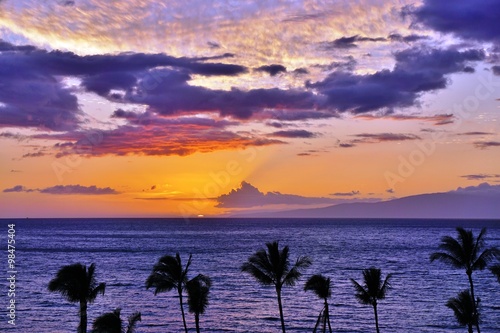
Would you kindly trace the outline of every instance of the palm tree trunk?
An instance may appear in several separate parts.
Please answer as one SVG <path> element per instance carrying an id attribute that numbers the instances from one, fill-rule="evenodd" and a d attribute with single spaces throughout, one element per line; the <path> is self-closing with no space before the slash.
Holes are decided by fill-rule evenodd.
<path id="1" fill-rule="evenodd" d="M 330 323 L 329 308 L 327 300 L 325 298 L 325 308 L 327 320 L 329 331 L 329 333 L 332 333 L 331 325 Z"/>
<path id="2" fill-rule="evenodd" d="M 471 297 L 472 297 L 473 305 L 474 317 L 476 318 L 476 322 L 475 325 L 477 329 L 477 333 L 480 333 L 479 321 L 478 314 L 477 304 L 476 299 L 474 293 L 474 289 L 472 277 L 472 273 L 467 272 L 468 277 L 470 285 Z"/>
<path id="3" fill-rule="evenodd" d="M 185 333 L 188 333 L 188 331 L 186 323 L 185 314 L 183 306 L 182 288 L 183 287 L 179 287 L 178 289 L 179 299 L 182 316 L 183 323 L 185 331 Z"/>
<path id="4" fill-rule="evenodd" d="M 195 313 L 195 318 L 196 332 L 199 333 L 200 333 L 199 320 L 199 314 L 197 313 Z"/>
<path id="5" fill-rule="evenodd" d="M 327 322 L 327 317 L 326 317 L 327 315 L 325 311 L 323 318 L 323 333 L 326 333 L 326 328 L 327 324 L 326 320 Z"/>
<path id="6" fill-rule="evenodd" d="M 377 305 L 375 302 L 373 305 L 375 318 L 376 328 L 376 332 L 379 333 L 380 333 L 378 321 Z"/>
<path id="7" fill-rule="evenodd" d="M 277 285 L 276 289 L 278 301 L 279 310 L 280 314 L 280 318 L 281 322 L 282 330 L 283 333 L 286 333 L 284 318 L 282 305 L 281 294 L 281 287 L 280 289 Z"/>
<path id="8" fill-rule="evenodd" d="M 468 333 L 473 333 L 472 323 L 471 325 L 469 322 L 468 327 Z"/>
<path id="9" fill-rule="evenodd" d="M 78 332 L 81 333 L 86 333 L 87 331 L 87 304 L 86 300 L 81 300 L 80 303 L 80 323 L 78 328 Z"/>

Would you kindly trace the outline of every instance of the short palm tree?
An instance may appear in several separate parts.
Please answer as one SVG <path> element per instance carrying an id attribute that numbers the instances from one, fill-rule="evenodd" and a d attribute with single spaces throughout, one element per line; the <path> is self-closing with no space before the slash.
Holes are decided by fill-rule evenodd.
<path id="1" fill-rule="evenodd" d="M 474 312 L 477 315 L 478 308 L 474 290 L 474 286 L 472 277 L 472 273 L 476 270 L 483 270 L 493 258 L 499 254 L 496 248 L 485 248 L 485 243 L 484 238 L 486 231 L 484 227 L 477 237 L 474 236 L 471 230 L 466 230 L 460 227 L 456 228 L 458 236 L 456 239 L 450 236 L 446 236 L 442 237 L 441 242 L 439 246 L 440 252 L 432 253 L 430 257 L 431 262 L 438 260 L 450 265 L 455 268 L 465 269 L 468 279 L 470 287 L 470 294 L 473 300 Z M 480 333 L 479 322 L 475 323 L 478 333 Z"/>
<path id="2" fill-rule="evenodd" d="M 277 295 L 281 324 L 283 333 L 286 333 L 281 296 L 281 292 L 284 285 L 289 286 L 294 286 L 302 274 L 302 270 L 311 265 L 311 260 L 307 257 L 303 256 L 298 258 L 295 263 L 291 266 L 289 255 L 289 247 L 285 246 L 282 250 L 279 250 L 279 243 L 276 241 L 271 243 L 266 243 L 267 251 L 263 249 L 258 250 L 255 254 L 251 255 L 245 263 L 241 266 L 241 270 L 250 274 L 255 277 L 257 281 L 264 285 L 274 285 Z"/>
<path id="3" fill-rule="evenodd" d="M 104 294 L 105 290 L 105 283 L 97 284 L 95 277 L 95 264 L 92 263 L 88 268 L 80 263 L 70 265 L 64 266 L 57 272 L 56 277 L 49 282 L 48 286 L 48 290 L 52 292 L 60 292 L 69 302 L 78 302 L 80 306 L 79 315 L 80 313 L 80 322 L 78 328 L 79 333 L 87 333 L 87 305 L 95 300 L 98 294 Z"/>
<path id="4" fill-rule="evenodd" d="M 179 254 L 177 252 L 175 257 L 168 255 L 161 257 L 158 262 L 154 265 L 152 273 L 149 276 L 146 281 L 146 288 L 148 289 L 154 286 L 155 290 L 154 294 L 156 295 L 161 292 L 171 291 L 172 289 L 176 289 L 179 297 L 179 301 L 185 333 L 188 333 L 183 305 L 183 297 L 182 292 L 188 279 L 187 276 L 192 257 L 190 254 L 187 264 L 184 268 Z"/>
<path id="5" fill-rule="evenodd" d="M 500 264 L 498 264 L 491 266 L 490 269 L 493 274 L 497 277 L 499 284 L 500 282 Z"/>
<path id="6" fill-rule="evenodd" d="M 211 286 L 211 279 L 207 276 L 200 274 L 194 278 L 190 280 L 186 283 L 186 288 L 188 296 L 188 300 L 189 312 L 194 314 L 195 318 L 196 332 L 200 333 L 199 320 L 200 314 L 204 313 L 209 303 L 208 300 L 209 291 Z"/>
<path id="7" fill-rule="evenodd" d="M 374 310 L 376 329 L 377 333 L 380 333 L 378 319 L 378 315 L 377 308 L 378 300 L 381 300 L 385 298 L 388 291 L 391 288 L 390 281 L 392 274 L 388 274 L 382 283 L 381 270 L 373 267 L 363 270 L 363 285 L 360 284 L 353 279 L 351 279 L 356 291 L 355 295 L 358 300 L 361 304 L 372 305 Z"/>
<path id="8" fill-rule="evenodd" d="M 324 301 L 324 306 L 318 317 L 313 333 L 317 333 L 316 332 L 321 321 L 323 329 L 322 332 L 326 333 L 326 327 L 328 324 L 329 332 L 332 332 L 330 321 L 328 300 L 331 296 L 331 287 L 330 278 L 327 278 L 320 274 L 318 274 L 310 277 L 306 283 L 304 289 L 306 291 L 312 291 L 320 298 Z"/>
<path id="9" fill-rule="evenodd" d="M 450 298 L 446 304 L 446 306 L 453 310 L 458 323 L 463 326 L 468 326 L 468 332 L 471 333 L 473 332 L 473 325 L 476 325 L 479 320 L 479 314 L 475 314 L 475 303 L 468 289 L 460 292 L 456 298 Z"/>
<path id="10" fill-rule="evenodd" d="M 121 309 L 118 308 L 111 312 L 104 314 L 100 316 L 94 321 L 92 333 L 121 333 L 124 331 L 122 327 L 123 326 L 123 322 L 120 316 Z M 136 312 L 128 317 L 128 324 L 125 333 L 133 333 L 135 330 L 135 325 L 138 323 L 136 322 L 141 320 L 141 312 Z"/>

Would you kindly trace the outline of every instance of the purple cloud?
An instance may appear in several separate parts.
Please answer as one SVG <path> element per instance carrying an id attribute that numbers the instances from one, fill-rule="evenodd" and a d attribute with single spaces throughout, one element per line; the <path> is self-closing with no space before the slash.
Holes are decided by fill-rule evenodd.
<path id="1" fill-rule="evenodd" d="M 120 193 L 115 190 L 109 187 L 101 188 L 94 186 L 96 185 L 88 186 L 83 186 L 78 184 L 76 185 L 57 185 L 52 187 L 48 187 L 43 189 L 39 189 L 39 192 L 42 193 L 58 195 L 69 195 L 73 194 L 88 195 L 99 195 L 116 194 Z"/>
<path id="2" fill-rule="evenodd" d="M 500 174 L 469 174 L 467 175 L 463 175 L 459 177 L 464 178 L 465 178 L 468 180 L 478 180 L 489 179 L 500 178 Z"/>
<path id="3" fill-rule="evenodd" d="M 346 37 L 342 37 L 335 40 L 331 42 L 322 44 L 323 48 L 328 49 L 344 49 L 355 48 L 357 47 L 356 42 L 378 42 L 387 41 L 387 39 L 383 37 L 379 37 L 373 38 L 356 35 L 354 36 Z"/>
<path id="4" fill-rule="evenodd" d="M 496 147 L 500 146 L 500 142 L 496 141 L 477 141 L 473 143 L 476 148 L 482 149 L 486 149 L 492 147 Z"/>
<path id="5" fill-rule="evenodd" d="M 21 185 L 17 185 L 11 188 L 8 188 L 3 190 L 4 193 L 23 192 L 30 192 L 33 190 L 30 190 Z"/>
<path id="6" fill-rule="evenodd" d="M 41 189 L 29 189 L 23 186 L 19 185 L 15 186 L 12 188 L 4 189 L 3 192 L 32 192 L 36 191 L 41 193 L 59 195 L 69 195 L 73 194 L 86 195 L 99 195 L 116 194 L 120 193 L 110 187 L 100 188 L 94 185 L 90 186 L 84 186 L 76 184 L 76 185 L 58 185 Z"/>
<path id="7" fill-rule="evenodd" d="M 489 42 L 496 42 L 500 41 L 500 31 L 498 22 L 500 21 L 500 2 L 496 0 L 484 0 L 479 3 L 475 0 L 461 0 L 460 3 L 454 4 L 444 1 L 424 0 L 422 6 L 414 8 L 407 8 L 406 12 L 414 17 L 416 23 L 420 23 L 437 31 L 445 33 L 451 33 L 463 38 L 468 39 Z"/>
<path id="8" fill-rule="evenodd" d="M 314 133 L 306 130 L 285 130 L 283 131 L 277 131 L 270 134 L 270 136 L 285 138 L 312 138 L 318 136 Z"/>
<path id="9" fill-rule="evenodd" d="M 334 196 L 347 197 L 357 196 L 356 195 L 360 194 L 360 191 L 354 191 L 354 190 L 350 192 L 338 192 L 330 194 L 330 195 Z"/>
<path id="10" fill-rule="evenodd" d="M 239 189 L 231 190 L 228 194 L 224 194 L 216 198 L 217 203 L 216 207 L 225 208 L 245 208 L 269 205 L 280 205 L 284 204 L 289 205 L 310 205 L 334 203 L 334 199 L 322 197 L 307 197 L 296 195 L 286 194 L 282 194 L 278 192 L 271 192 L 265 193 L 261 192 L 254 186 L 246 182 L 242 182 Z"/>
<path id="11" fill-rule="evenodd" d="M 278 64 L 274 64 L 270 65 L 267 65 L 259 67 L 255 70 L 259 71 L 266 72 L 271 76 L 274 76 L 280 73 L 281 72 L 287 72 L 286 67 L 283 66 Z"/>
<path id="12" fill-rule="evenodd" d="M 411 48 L 395 54 L 396 64 L 393 70 L 383 70 L 373 74 L 359 75 L 344 71 L 335 71 L 322 81 L 314 83 L 308 82 L 305 86 L 315 89 L 328 98 L 325 104 L 339 111 L 350 111 L 356 113 L 363 113 L 378 110 L 389 110 L 416 105 L 419 97 L 425 92 L 443 89 L 447 86 L 448 82 L 446 75 L 462 71 L 470 62 L 483 60 L 486 56 L 483 50 L 470 50 L 464 51 L 418 48 Z"/>

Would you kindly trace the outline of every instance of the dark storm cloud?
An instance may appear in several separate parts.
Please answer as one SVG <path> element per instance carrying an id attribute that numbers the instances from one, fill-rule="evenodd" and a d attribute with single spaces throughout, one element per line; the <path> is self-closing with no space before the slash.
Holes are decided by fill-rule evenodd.
<path id="1" fill-rule="evenodd" d="M 255 70 L 259 71 L 266 72 L 271 76 L 274 76 L 280 73 L 281 72 L 287 72 L 286 67 L 283 66 L 278 64 L 274 64 L 270 65 L 267 65 L 259 67 Z"/>
<path id="2" fill-rule="evenodd" d="M 395 54 L 396 64 L 393 70 L 383 70 L 373 74 L 359 75 L 344 71 L 335 71 L 324 80 L 316 83 L 307 83 L 307 87 L 316 89 L 328 98 L 327 104 L 340 111 L 350 111 L 356 113 L 362 113 L 376 110 L 408 107 L 417 104 L 417 99 L 425 92 L 443 89 L 447 86 L 448 82 L 446 75 L 457 72 L 461 72 L 469 62 L 483 60 L 485 56 L 484 52 L 479 50 L 470 50 L 464 51 L 417 48 L 411 48 Z"/>
<path id="3" fill-rule="evenodd" d="M 479 2 L 476 0 L 462 0 L 459 2 L 453 2 L 429 0 L 424 0 L 422 6 L 418 7 L 408 7 L 405 12 L 413 16 L 417 24 L 420 23 L 437 31 L 447 33 L 452 33 L 460 37 L 467 39 L 489 42 L 496 42 L 500 41 L 500 2 L 497 0 L 483 0 Z"/>
<path id="4" fill-rule="evenodd" d="M 271 133 L 270 136 L 285 138 L 312 138 L 318 136 L 315 133 L 304 130 L 285 130 L 283 131 L 279 131 Z"/>

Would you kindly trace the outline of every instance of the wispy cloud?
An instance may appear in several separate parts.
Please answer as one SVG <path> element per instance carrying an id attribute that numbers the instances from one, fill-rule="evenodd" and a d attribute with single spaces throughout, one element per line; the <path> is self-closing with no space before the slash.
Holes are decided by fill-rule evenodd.
<path id="1" fill-rule="evenodd" d="M 500 174 L 467 174 L 469 175 L 463 175 L 459 177 L 464 178 L 465 178 L 468 180 L 480 180 L 491 179 L 495 179 L 500 178 Z"/>
<path id="2" fill-rule="evenodd" d="M 500 146 L 500 142 L 496 141 L 477 141 L 473 143 L 476 148 L 483 149 L 487 149 L 493 147 L 498 147 Z"/>
<path id="3" fill-rule="evenodd" d="M 109 187 L 101 188 L 94 185 L 90 186 L 85 186 L 77 184 L 78 185 L 58 185 L 50 187 L 38 189 L 30 189 L 25 187 L 21 185 L 17 185 L 11 188 L 4 189 L 3 192 L 5 193 L 18 192 L 38 192 L 46 194 L 61 195 L 100 195 L 119 194 L 119 192 Z"/>
<path id="4" fill-rule="evenodd" d="M 270 136 L 284 138 L 312 138 L 317 136 L 318 135 L 314 133 L 306 130 L 285 130 L 281 131 L 277 131 L 270 134 Z"/>
<path id="5" fill-rule="evenodd" d="M 437 125 L 444 125 L 453 123 L 455 116 L 452 114 L 441 114 L 429 116 L 399 114 L 372 115 L 374 114 L 361 114 L 355 116 L 356 119 L 371 120 L 377 120 L 381 119 L 385 120 L 406 121 L 414 121 L 412 120 L 418 121 L 431 122 Z"/>

